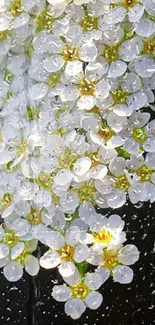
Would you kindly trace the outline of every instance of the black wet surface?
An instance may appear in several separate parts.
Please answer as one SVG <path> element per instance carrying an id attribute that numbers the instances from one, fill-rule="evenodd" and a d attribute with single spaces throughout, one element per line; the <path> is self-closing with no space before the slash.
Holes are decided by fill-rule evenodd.
<path id="1" fill-rule="evenodd" d="M 49 271 L 41 269 L 38 276 L 33 279 L 25 274 L 24 278 L 15 283 L 11 284 L 5 279 L 1 273 L 0 278 L 0 294 L 1 298 L 0 307 L 0 325 L 11 325 L 15 324 L 26 325 L 53 325 L 58 324 L 93 325 L 101 324 L 104 325 L 151 325 L 155 324 L 155 311 L 154 307 L 155 303 L 155 203 L 151 205 L 148 203 L 142 204 L 140 203 L 135 206 L 129 204 L 115 211 L 108 211 L 109 214 L 116 213 L 122 216 L 126 223 L 125 229 L 127 233 L 128 240 L 127 243 L 131 243 L 136 245 L 141 253 L 139 261 L 132 267 L 135 274 L 133 282 L 127 285 L 122 285 L 117 283 L 113 283 L 111 279 L 106 282 L 100 290 L 103 295 L 103 305 L 96 311 L 91 311 L 89 308 L 84 315 L 77 321 L 73 321 L 63 313 L 64 303 L 57 303 L 51 296 L 52 287 L 57 283 L 61 284 L 61 278 L 56 271 Z M 98 210 L 104 214 L 108 212 L 107 210 Z"/>

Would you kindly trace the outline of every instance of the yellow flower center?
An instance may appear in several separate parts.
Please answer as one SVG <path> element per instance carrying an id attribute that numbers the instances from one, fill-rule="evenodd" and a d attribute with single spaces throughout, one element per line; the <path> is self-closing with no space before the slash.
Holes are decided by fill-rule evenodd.
<path id="1" fill-rule="evenodd" d="M 142 165 L 142 166 L 138 168 L 136 172 L 139 177 L 140 177 L 140 181 L 142 182 L 146 182 L 151 180 L 151 176 L 152 172 L 149 168 L 144 165 Z"/>
<path id="2" fill-rule="evenodd" d="M 53 73 L 49 75 L 47 83 L 49 88 L 52 88 L 56 86 L 60 81 L 60 73 Z"/>
<path id="3" fill-rule="evenodd" d="M 30 213 L 27 215 L 27 219 L 29 223 L 33 226 L 35 226 L 41 224 L 42 222 L 41 212 L 37 210 L 33 209 L 32 209 Z"/>
<path id="4" fill-rule="evenodd" d="M 110 139 L 113 135 L 113 132 L 108 126 L 104 125 L 106 126 L 102 126 L 102 127 L 98 132 L 99 136 L 104 139 L 106 140 Z"/>
<path id="5" fill-rule="evenodd" d="M 98 30 L 98 22 L 97 18 L 95 18 L 90 14 L 87 13 L 83 19 L 82 18 L 81 24 L 80 24 L 84 32 L 86 32 L 94 30 Z"/>
<path id="6" fill-rule="evenodd" d="M 116 187 L 124 191 L 127 191 L 130 185 L 130 184 L 125 174 L 124 174 L 120 175 L 120 176 L 116 178 L 115 183 L 116 181 Z"/>
<path id="7" fill-rule="evenodd" d="M 97 233 L 94 237 L 95 237 L 95 241 L 98 243 L 109 244 L 112 238 L 112 236 L 109 232 L 105 230 L 101 230 L 101 231 Z"/>
<path id="8" fill-rule="evenodd" d="M 122 3 L 124 8 L 129 9 L 127 8 L 132 8 L 136 5 L 137 1 L 138 0 L 123 0 L 123 2 Z"/>
<path id="9" fill-rule="evenodd" d="M 121 88 L 116 89 L 112 94 L 113 99 L 115 104 L 125 104 L 128 97 L 128 93 L 126 92 L 120 87 Z"/>
<path id="10" fill-rule="evenodd" d="M 52 203 L 56 206 L 60 206 L 60 198 L 54 193 L 51 194 L 52 198 Z"/>
<path id="11" fill-rule="evenodd" d="M 25 259 L 28 254 L 29 253 L 24 250 L 20 255 L 21 256 L 19 256 L 14 260 L 22 264 L 23 268 L 25 265 Z"/>
<path id="12" fill-rule="evenodd" d="M 87 297 L 89 293 L 89 289 L 88 288 L 85 284 L 81 283 L 72 288 L 72 295 L 73 297 L 81 300 L 85 300 Z"/>
<path id="13" fill-rule="evenodd" d="M 78 59 L 78 52 L 76 48 L 74 47 L 65 47 L 62 53 L 62 56 L 65 61 L 70 61 L 70 62 L 75 60 Z"/>
<path id="14" fill-rule="evenodd" d="M 8 30 L 4 30 L 6 31 L 0 31 L 0 41 L 5 41 L 8 37 L 9 35 Z"/>
<path id="15" fill-rule="evenodd" d="M 117 254 L 115 255 L 111 255 L 106 252 L 108 251 L 105 251 L 104 262 L 103 264 L 105 268 L 110 269 L 108 270 L 113 270 L 118 264 L 118 258 Z"/>
<path id="16" fill-rule="evenodd" d="M 147 136 L 144 130 L 145 129 L 139 128 L 135 128 L 132 133 L 132 136 L 136 142 L 141 143 L 142 143 L 147 140 Z"/>
<path id="17" fill-rule="evenodd" d="M 36 31 L 39 32 L 45 29 L 46 30 L 51 30 L 54 20 L 53 16 L 50 14 L 51 13 L 47 11 L 49 10 L 45 10 L 41 13 L 40 14 L 37 19 L 36 26 L 37 24 L 37 28 Z"/>
<path id="18" fill-rule="evenodd" d="M 13 92 L 9 91 L 7 93 L 3 98 L 3 105 L 5 106 L 6 105 L 8 100 L 13 96 Z"/>
<path id="19" fill-rule="evenodd" d="M 94 152 L 95 153 L 90 153 L 87 155 L 91 160 L 91 167 L 95 167 L 99 165 L 100 164 L 98 155 L 97 151 L 96 153 Z"/>
<path id="20" fill-rule="evenodd" d="M 2 211 L 6 209 L 12 204 L 13 200 L 13 198 L 11 194 L 7 193 L 5 194 L 4 195 L 1 201 L 1 203 L 0 210 Z"/>
<path id="21" fill-rule="evenodd" d="M 20 144 L 16 146 L 17 152 L 17 156 L 21 156 L 19 155 L 24 154 L 24 157 L 27 157 L 28 151 L 28 142 L 26 141 L 21 142 Z"/>
<path id="22" fill-rule="evenodd" d="M 62 154 L 60 155 L 59 160 L 59 167 L 62 168 L 72 169 L 74 164 L 76 161 L 78 157 L 79 156 L 75 156 L 77 155 L 73 153 L 69 150 L 67 150 Z"/>
<path id="23" fill-rule="evenodd" d="M 82 96 L 84 95 L 89 96 L 89 95 L 93 95 L 93 94 L 95 87 L 94 83 L 91 81 L 87 79 L 85 79 L 81 81 L 79 85 L 79 89 Z"/>
<path id="24" fill-rule="evenodd" d="M 37 183 L 39 187 L 49 191 L 51 190 L 53 182 L 53 178 L 50 174 L 46 174 L 42 172 L 39 175 L 37 182 Z"/>
<path id="25" fill-rule="evenodd" d="M 94 195 L 96 191 L 95 187 L 90 186 L 90 185 L 85 184 L 83 185 L 79 188 L 78 189 L 78 196 L 81 202 L 90 201 L 90 202 L 93 201 Z"/>
<path id="26" fill-rule="evenodd" d="M 68 245 L 64 246 L 60 251 L 60 255 L 62 260 L 67 261 L 71 261 L 73 258 L 74 252 L 74 248 Z"/>
<path id="27" fill-rule="evenodd" d="M 89 109 L 89 113 L 99 114 L 100 112 L 100 108 L 99 108 L 95 105 L 90 111 Z"/>
<path id="28" fill-rule="evenodd" d="M 109 63 L 115 62 L 115 61 L 119 59 L 119 57 L 118 46 L 107 46 L 104 51 L 104 52 L 103 56 L 105 60 Z"/>
<path id="29" fill-rule="evenodd" d="M 155 40 L 153 39 L 154 40 L 149 40 L 144 43 L 144 53 L 150 55 L 155 55 Z"/>
<path id="30" fill-rule="evenodd" d="M 8 83 L 12 83 L 11 82 L 13 78 L 13 76 L 7 69 L 4 73 L 4 78 Z"/>
<path id="31" fill-rule="evenodd" d="M 19 241 L 19 239 L 17 235 L 12 231 L 11 231 L 7 233 L 6 234 L 4 238 L 3 237 L 3 242 L 9 246 L 11 248 L 15 246 Z"/>
<path id="32" fill-rule="evenodd" d="M 109 9 L 112 9 L 116 7 L 116 4 L 112 3 L 109 5 Z"/>
<path id="33" fill-rule="evenodd" d="M 55 129 L 52 133 L 52 134 L 56 134 L 62 136 L 60 137 L 65 138 L 67 136 L 68 132 L 69 131 L 62 129 L 64 128 L 59 128 Z"/>
<path id="34" fill-rule="evenodd" d="M 21 0 L 16 0 L 12 2 L 9 8 L 9 11 L 13 17 L 18 17 L 23 11 L 22 3 Z"/>
<path id="35" fill-rule="evenodd" d="M 135 32 L 132 30 L 128 28 L 124 28 L 124 34 L 123 41 L 125 41 L 131 39 L 135 36 Z"/>

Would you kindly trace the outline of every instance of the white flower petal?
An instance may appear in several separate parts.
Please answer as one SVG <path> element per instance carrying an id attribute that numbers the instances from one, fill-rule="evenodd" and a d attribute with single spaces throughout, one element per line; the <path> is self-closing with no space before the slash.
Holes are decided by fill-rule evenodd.
<path id="1" fill-rule="evenodd" d="M 60 273 L 62 276 L 63 277 L 68 277 L 72 276 L 75 272 L 75 265 L 71 262 L 64 262 L 60 264 L 59 268 L 58 268 Z"/>
<path id="2" fill-rule="evenodd" d="M 70 86 L 66 86 L 63 90 L 60 95 L 60 100 L 61 98 L 62 102 L 71 101 L 75 100 L 79 95 L 79 91 L 77 87 L 76 86 L 72 86 L 72 85 Z"/>
<path id="3" fill-rule="evenodd" d="M 104 80 L 102 80 L 98 82 L 95 88 L 95 89 L 94 93 L 96 97 L 102 101 L 104 99 L 109 95 L 110 86 L 109 83 Z"/>
<path id="4" fill-rule="evenodd" d="M 63 279 L 68 285 L 72 287 L 76 285 L 80 282 L 81 278 L 81 277 L 77 268 L 78 267 L 75 267 L 75 271 L 73 275 L 67 277 L 63 277 Z"/>
<path id="5" fill-rule="evenodd" d="M 141 81 L 140 77 L 136 74 L 132 72 L 128 73 L 127 72 L 123 78 L 122 85 L 123 90 L 127 92 L 132 93 L 138 91 L 141 87 Z"/>
<path id="6" fill-rule="evenodd" d="M 148 18 L 147 19 L 144 15 L 144 17 L 142 17 L 138 23 L 136 30 L 135 30 L 137 35 L 141 36 L 142 37 L 150 37 L 155 31 L 155 25 L 153 21 Z"/>
<path id="7" fill-rule="evenodd" d="M 68 300 L 65 304 L 65 313 L 71 317 L 72 319 L 76 319 L 80 318 L 83 313 L 85 312 L 86 308 L 85 304 L 80 300 L 75 298 Z"/>
<path id="8" fill-rule="evenodd" d="M 77 159 L 73 167 L 73 170 L 75 174 L 79 176 L 83 176 L 86 172 L 87 173 L 91 166 L 91 159 L 87 157 L 81 157 L 83 158 L 79 158 L 78 161 Z"/>
<path id="9" fill-rule="evenodd" d="M 0 165 L 4 165 L 8 163 L 8 162 L 12 160 L 12 157 L 10 152 L 6 150 L 1 152 L 0 153 Z"/>
<path id="10" fill-rule="evenodd" d="M 73 193 L 68 191 L 65 195 L 60 198 L 60 202 L 62 210 L 65 213 L 70 213 L 70 214 L 74 212 L 79 204 L 79 200 L 77 196 Z"/>
<path id="11" fill-rule="evenodd" d="M 96 81 L 102 78 L 102 76 L 108 71 L 105 71 L 105 67 L 102 67 L 104 66 L 100 63 L 93 62 L 89 63 L 86 67 L 85 72 L 86 78 L 87 78 L 93 81 Z"/>
<path id="12" fill-rule="evenodd" d="M 33 85 L 29 90 L 29 94 L 31 99 L 35 100 L 42 99 L 46 95 L 48 90 L 48 86 L 47 85 L 43 83 L 38 83 L 40 84 Z"/>
<path id="13" fill-rule="evenodd" d="M 135 70 L 138 75 L 143 78 L 147 78 L 152 76 L 155 71 L 155 65 L 154 61 L 151 57 L 146 55 L 144 55 L 140 56 L 140 57 L 136 59 L 135 64 Z"/>
<path id="14" fill-rule="evenodd" d="M 36 257 L 31 255 L 27 255 L 25 259 L 25 269 L 29 275 L 34 276 L 38 274 L 39 270 L 40 266 L 39 268 L 39 263 L 37 258 Z"/>
<path id="15" fill-rule="evenodd" d="M 14 230 L 17 236 L 23 236 L 27 234 L 30 229 L 30 225 L 27 220 L 20 218 L 18 218 L 14 220 L 11 226 L 11 229 Z"/>
<path id="16" fill-rule="evenodd" d="M 106 224 L 107 222 L 107 218 L 104 216 L 100 214 L 95 213 L 94 215 L 90 215 L 88 222 L 90 228 L 92 232 L 97 232 L 101 230 Z"/>
<path id="17" fill-rule="evenodd" d="M 102 179 L 107 175 L 108 171 L 107 167 L 103 165 L 98 165 L 95 167 L 91 168 L 91 177 L 94 179 Z"/>
<path id="18" fill-rule="evenodd" d="M 90 254 L 88 258 L 87 257 L 87 262 L 95 266 L 98 265 L 102 264 L 103 262 L 103 249 L 99 244 L 96 248 L 96 245 L 93 245 L 90 249 Z"/>
<path id="19" fill-rule="evenodd" d="M 85 277 L 84 283 L 88 286 L 90 290 L 98 290 L 102 284 L 103 282 L 102 283 L 102 278 L 100 274 L 97 272 L 93 273 L 87 273 Z"/>
<path id="20" fill-rule="evenodd" d="M 145 151 L 154 153 L 155 151 L 155 138 L 147 138 L 149 139 L 145 141 L 143 145 L 143 147 Z"/>
<path id="21" fill-rule="evenodd" d="M 43 208 L 51 206 L 51 196 L 50 192 L 43 189 L 39 190 L 34 200 L 35 203 L 40 210 Z"/>
<path id="22" fill-rule="evenodd" d="M 46 59 L 44 63 L 44 68 L 49 72 L 56 72 L 60 70 L 63 66 L 64 65 L 64 61 L 62 57 L 56 54 L 52 56 L 47 58 Z"/>
<path id="23" fill-rule="evenodd" d="M 127 120 L 126 116 L 119 116 L 113 112 L 110 112 L 107 117 L 107 122 L 109 126 L 110 127 L 116 132 L 120 132 L 123 128 L 123 126 L 125 126 Z"/>
<path id="24" fill-rule="evenodd" d="M 12 211 L 13 213 L 14 207 L 14 203 L 12 204 L 7 208 L 4 210 L 1 216 L 1 217 L 5 219 L 6 218 L 10 215 L 11 215 Z"/>
<path id="25" fill-rule="evenodd" d="M 115 61 L 117 62 L 112 62 L 109 69 L 108 74 L 108 76 L 112 78 L 116 78 L 121 76 L 126 72 L 127 68 L 127 64 L 124 62 L 120 60 Z"/>
<path id="26" fill-rule="evenodd" d="M 23 268 L 19 262 L 11 261 L 13 262 L 11 262 L 5 266 L 3 270 L 4 274 L 4 275 L 8 281 L 12 282 L 16 282 L 17 281 L 22 277 L 23 273 Z"/>
<path id="27" fill-rule="evenodd" d="M 112 161 L 109 166 L 109 168 L 112 174 L 116 175 L 114 176 L 119 176 L 123 174 L 126 167 L 126 160 L 124 158 L 120 157 L 117 157 L 113 160 Z"/>
<path id="28" fill-rule="evenodd" d="M 62 186 L 66 185 L 70 183 L 73 177 L 73 175 L 70 170 L 66 169 L 63 169 L 59 170 L 54 179 L 55 183 L 61 186 Z"/>
<path id="29" fill-rule="evenodd" d="M 112 148 L 108 148 L 107 146 L 104 146 L 100 147 L 98 154 L 99 153 L 100 162 L 105 163 L 103 164 L 107 164 L 110 163 L 113 159 L 117 157 L 117 152 L 116 150 Z"/>
<path id="30" fill-rule="evenodd" d="M 119 22 L 123 21 L 125 17 L 126 13 L 126 12 L 125 8 L 124 8 L 120 6 L 117 6 L 108 11 L 104 17 L 105 23 L 111 25 L 117 24 Z"/>
<path id="31" fill-rule="evenodd" d="M 29 241 L 25 243 L 25 251 L 28 252 L 32 252 L 36 250 L 38 245 L 38 240 L 34 239 L 30 240 Z"/>
<path id="32" fill-rule="evenodd" d="M 113 271 L 113 278 L 115 282 L 118 282 L 124 284 L 130 283 L 133 279 L 133 273 L 132 269 L 126 266 L 116 266 L 114 270 Z"/>
<path id="33" fill-rule="evenodd" d="M 104 267 L 100 266 L 98 267 L 96 273 L 97 271 L 100 275 L 102 279 L 102 285 L 105 281 L 106 283 L 106 281 L 110 276 L 110 270 L 109 270 Z"/>
<path id="34" fill-rule="evenodd" d="M 6 244 L 2 243 L 0 243 L 0 259 L 2 259 L 8 256 L 9 254 L 10 249 L 9 248 Z"/>
<path id="35" fill-rule="evenodd" d="M 125 151 L 128 151 L 126 152 L 130 153 L 134 155 L 137 155 L 139 151 L 140 147 L 138 143 L 137 142 L 136 143 L 134 139 L 130 138 L 128 138 L 123 147 Z"/>
<path id="36" fill-rule="evenodd" d="M 129 197 L 131 202 L 134 204 L 140 201 L 142 201 L 142 202 L 146 200 L 147 196 L 147 190 L 145 186 L 145 184 L 141 184 L 137 183 L 139 184 L 132 184 L 134 185 L 130 187 L 128 191 Z"/>
<path id="37" fill-rule="evenodd" d="M 135 110 L 137 110 L 143 107 L 147 104 L 147 96 L 144 92 L 140 91 L 138 92 L 137 92 L 129 96 L 127 100 L 128 107 L 129 111 L 130 109 Z"/>
<path id="38" fill-rule="evenodd" d="M 66 234 L 65 236 L 67 245 L 73 246 L 73 247 L 79 242 L 80 238 L 80 229 L 76 226 L 72 226 L 67 229 Z"/>
<path id="39" fill-rule="evenodd" d="M 73 255 L 74 260 L 78 263 L 80 263 L 84 261 L 88 258 L 89 254 L 89 247 L 88 249 L 87 245 L 83 244 L 78 244 L 75 248 L 74 253 L 74 257 Z"/>
<path id="40" fill-rule="evenodd" d="M 40 259 L 40 264 L 43 268 L 48 269 L 54 268 L 55 267 L 60 264 L 61 260 L 61 259 L 58 253 L 54 251 L 50 250 L 46 252 Z"/>
<path id="41" fill-rule="evenodd" d="M 131 106 L 127 106 L 126 104 L 117 104 L 116 106 L 115 104 L 113 111 L 114 109 L 114 113 L 120 117 L 123 117 L 130 116 L 133 112 L 132 104 Z"/>
<path id="42" fill-rule="evenodd" d="M 119 261 L 123 264 L 127 265 L 131 265 L 135 263 L 139 258 L 139 252 L 136 246 L 134 245 L 129 244 L 129 245 L 124 246 L 119 252 L 118 257 L 119 257 Z"/>
<path id="43" fill-rule="evenodd" d="M 17 17 L 13 20 L 11 25 L 12 29 L 16 29 L 21 27 L 27 24 L 28 23 L 30 18 L 28 14 L 24 12 L 20 14 L 21 15 Z"/>
<path id="44" fill-rule="evenodd" d="M 65 240 L 64 236 L 60 233 L 56 231 L 50 231 L 46 236 L 46 245 L 48 245 L 51 249 L 55 250 L 59 250 L 60 249 L 64 246 L 65 242 Z"/>
<path id="45" fill-rule="evenodd" d="M 103 298 L 101 294 L 97 292 L 91 292 L 87 298 L 86 298 L 85 302 L 88 307 L 93 310 L 95 310 L 100 307 L 101 303 L 102 305 Z"/>
<path id="46" fill-rule="evenodd" d="M 62 302 L 64 302 L 71 298 L 72 293 L 70 288 L 65 285 L 57 285 L 53 287 L 52 293 L 52 297 L 56 300 Z"/>
<path id="47" fill-rule="evenodd" d="M 78 108 L 81 110 L 90 110 L 95 106 L 96 102 L 95 97 L 91 95 L 87 96 L 83 95 L 85 96 L 81 96 L 78 101 L 77 104 Z"/>
<path id="48" fill-rule="evenodd" d="M 144 6 L 140 4 L 135 4 L 133 8 L 129 8 L 129 12 L 128 14 L 130 23 L 131 22 L 138 22 L 141 18 L 143 16 L 144 10 Z"/>
<path id="49" fill-rule="evenodd" d="M 4 258 L 1 258 L 0 261 L 0 268 L 1 268 L 7 265 L 10 261 L 10 257 L 8 256 Z"/>
<path id="50" fill-rule="evenodd" d="M 24 251 L 25 245 L 23 242 L 20 242 L 16 244 L 11 250 L 11 258 L 14 259 L 15 259 L 20 256 L 20 254 Z"/>
<path id="51" fill-rule="evenodd" d="M 65 69 L 65 73 L 69 76 L 74 76 L 78 74 L 82 71 L 82 62 L 81 62 L 77 60 L 76 60 L 72 62 L 68 62 Z"/>
<path id="52" fill-rule="evenodd" d="M 108 219 L 107 223 L 107 227 L 112 233 L 117 234 L 121 232 L 123 230 L 125 223 L 121 218 L 119 215 L 115 214 L 111 215 Z"/>
<path id="53" fill-rule="evenodd" d="M 118 189 L 115 189 L 113 193 L 112 194 L 108 194 L 107 197 L 107 202 L 109 206 L 109 207 L 114 208 L 118 208 L 122 206 L 126 203 L 126 194 L 122 191 Z"/>
<path id="54" fill-rule="evenodd" d="M 80 47 L 78 51 L 79 55 L 79 57 L 82 61 L 87 62 L 93 61 L 97 56 L 98 52 L 97 53 L 97 49 L 95 45 L 90 43 L 86 43 L 84 44 Z"/>

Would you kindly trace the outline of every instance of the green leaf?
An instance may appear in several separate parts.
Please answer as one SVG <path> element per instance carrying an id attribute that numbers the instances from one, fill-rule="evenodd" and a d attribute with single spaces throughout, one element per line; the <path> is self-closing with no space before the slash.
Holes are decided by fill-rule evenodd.
<path id="1" fill-rule="evenodd" d="M 88 271 L 88 269 L 89 263 L 85 261 L 84 262 L 78 263 L 76 263 L 76 267 L 78 268 L 80 274 L 83 275 Z"/>

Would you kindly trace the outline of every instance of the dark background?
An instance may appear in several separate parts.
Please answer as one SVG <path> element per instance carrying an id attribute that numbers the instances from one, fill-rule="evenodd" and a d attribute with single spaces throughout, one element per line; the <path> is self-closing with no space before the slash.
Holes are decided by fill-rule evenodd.
<path id="1" fill-rule="evenodd" d="M 155 204 L 144 203 L 140 203 L 135 206 L 128 202 L 123 208 L 117 210 L 113 213 L 118 213 L 126 221 L 125 229 L 127 233 L 127 243 L 135 244 L 138 248 L 140 252 L 140 258 L 138 262 L 132 266 L 135 274 L 133 282 L 127 285 L 122 285 L 118 283 L 114 283 L 110 278 L 99 291 L 103 294 L 103 303 L 99 309 L 95 311 L 88 309 L 82 317 L 75 322 L 64 314 L 64 303 L 57 303 L 51 296 L 52 286 L 57 283 L 61 284 L 61 279 L 56 270 L 51 271 L 41 269 L 37 277 L 32 278 L 26 274 L 21 280 L 15 283 L 10 283 L 6 280 L 1 271 L 0 278 L 0 294 L 1 298 L 0 305 L 0 325 L 11 325 L 15 324 L 26 325 L 52 325 L 54 324 L 69 325 L 73 324 L 78 325 L 96 325 L 100 324 L 105 325 L 151 325 L 155 324 L 155 311 L 154 307 L 155 301 Z M 113 214 L 112 210 L 98 210 L 104 214 Z M 42 252 L 43 248 L 41 247 L 37 251 L 38 257 Z"/>

